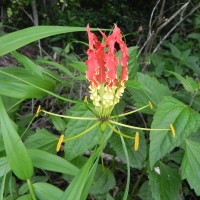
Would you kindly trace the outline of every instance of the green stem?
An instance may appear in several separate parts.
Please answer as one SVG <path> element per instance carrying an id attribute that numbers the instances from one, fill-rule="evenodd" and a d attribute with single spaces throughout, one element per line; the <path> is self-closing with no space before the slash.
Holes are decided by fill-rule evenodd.
<path id="1" fill-rule="evenodd" d="M 29 189 L 32 199 L 33 200 L 37 200 L 34 193 L 32 185 L 29 179 L 27 179 L 27 182 Z"/>
<path id="2" fill-rule="evenodd" d="M 63 118 L 71 119 L 86 120 L 98 120 L 98 118 L 94 118 L 84 117 L 77 117 L 71 116 L 61 115 L 50 112 L 43 110 L 39 111 L 42 112 L 43 112 L 43 113 L 55 116 Z"/>
<path id="3" fill-rule="evenodd" d="M 149 105 L 145 105 L 147 106 L 144 106 L 138 109 L 125 113 L 119 115 L 115 115 L 108 118 L 110 118 L 113 119 L 111 118 L 121 117 L 132 114 L 139 111 L 144 109 L 148 107 L 149 107 Z"/>
<path id="4" fill-rule="evenodd" d="M 92 126 L 86 130 L 79 134 L 73 137 L 68 138 L 63 141 L 64 142 L 70 141 L 78 138 L 82 136 L 87 133 L 93 129 L 102 122 L 98 122 L 96 123 Z"/>
<path id="5" fill-rule="evenodd" d="M 123 200 L 127 200 L 128 195 L 129 191 L 130 181 L 130 165 L 128 153 L 126 145 L 124 140 L 122 136 L 120 136 L 122 144 L 126 159 L 127 167 L 127 177 L 126 186 L 123 198 Z"/>
<path id="6" fill-rule="evenodd" d="M 32 86 L 44 92 L 46 92 L 46 93 L 51 95 L 59 99 L 63 100 L 67 102 L 74 103 L 80 103 L 80 102 L 68 99 L 60 96 L 54 93 L 40 87 L 33 84 L 18 77 L 12 74 L 10 74 L 1 70 L 0 69 L 0 73 L 1 73 L 14 78 L 21 81 L 22 82 Z"/>
<path id="7" fill-rule="evenodd" d="M 133 187 L 131 194 L 131 196 L 133 196 L 141 180 L 145 173 L 146 169 L 145 167 L 142 172 L 142 174 L 140 174 L 139 178 L 138 178 Z"/>
<path id="8" fill-rule="evenodd" d="M 155 131 L 168 131 L 172 129 L 157 129 L 145 128 L 133 126 L 128 125 L 121 123 L 111 120 L 109 120 L 110 123 L 121 126 L 133 129 L 137 130 L 141 130 L 152 131 L 150 130 Z"/>
<path id="9" fill-rule="evenodd" d="M 110 128 L 112 130 L 116 133 L 123 137 L 130 139 L 134 139 L 135 138 L 122 133 L 114 128 L 111 124 L 107 122 L 107 124 Z"/>

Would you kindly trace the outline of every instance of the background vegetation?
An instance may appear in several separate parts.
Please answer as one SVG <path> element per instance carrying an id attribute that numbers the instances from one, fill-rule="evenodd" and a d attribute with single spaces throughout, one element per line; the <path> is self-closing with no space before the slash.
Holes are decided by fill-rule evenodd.
<path id="1" fill-rule="evenodd" d="M 37 198 L 43 200 L 69 195 L 72 200 L 77 191 L 83 186 L 85 193 L 79 198 L 116 200 L 127 199 L 157 200 L 188 199 L 198 199 L 200 194 L 200 134 L 199 130 L 200 126 L 200 7 L 199 0 L 171 0 L 145 1 L 117 0 L 99 1 L 51 0 L 47 1 L 29 0 L 16 0 L 10 1 L 2 0 L 0 4 L 1 8 L 0 38 L 0 92 L 1 96 L 0 107 L 1 112 L 0 117 L 0 200 L 23 199 L 27 200 L 33 198 L 28 189 L 33 188 Z M 91 113 L 83 106 L 79 104 L 88 94 L 88 83 L 85 78 L 86 67 L 84 63 L 86 59 L 87 41 L 87 36 L 84 30 L 87 24 L 94 28 L 108 29 L 107 35 L 115 23 L 120 27 L 130 52 L 129 65 L 129 80 L 126 85 L 127 89 L 120 103 L 113 112 L 117 114 L 135 109 L 145 105 L 150 99 L 154 107 L 153 111 L 146 109 L 136 114 L 130 115 L 121 119 L 124 123 L 143 127 L 162 128 L 173 118 L 176 129 L 176 139 L 170 139 L 154 133 L 141 132 L 139 151 L 135 153 L 132 141 L 124 141 L 127 148 L 127 155 L 119 137 L 113 134 L 105 147 L 103 156 L 105 169 L 91 155 L 91 150 L 98 143 L 97 130 L 92 131 L 89 136 L 84 137 L 74 142 L 65 144 L 57 156 L 55 150 L 58 136 L 63 133 L 74 135 L 88 128 L 92 124 L 79 121 L 67 120 L 51 116 L 34 117 L 39 104 L 46 110 L 60 114 L 90 117 Z M 9 33 L 33 26 L 37 27 L 41 25 L 55 25 L 71 27 L 73 31 L 49 28 L 47 33 L 42 29 L 34 29 L 20 34 L 23 41 L 29 34 L 35 36 L 40 32 L 45 35 L 24 44 L 17 43 L 17 34 L 9 36 Z M 15 158 L 8 156 L 17 141 L 24 156 L 27 150 L 31 158 L 25 156 L 27 160 L 22 159 L 20 152 Z M 95 179 L 91 183 L 91 187 L 87 186 L 87 179 L 81 174 L 82 170 L 88 170 L 88 174 Z M 121 132 L 132 135 L 134 132 L 124 128 Z M 77 185 L 77 181 L 85 181 L 85 185 Z M 30 160 L 33 162 L 34 172 L 31 171 Z M 26 174 L 16 171 L 20 168 L 25 170 Z M 129 192 L 125 189 L 130 182 Z M 4 40 L 6 35 L 10 37 L 8 41 Z M 127 169 L 127 164 L 130 169 L 130 177 Z"/>

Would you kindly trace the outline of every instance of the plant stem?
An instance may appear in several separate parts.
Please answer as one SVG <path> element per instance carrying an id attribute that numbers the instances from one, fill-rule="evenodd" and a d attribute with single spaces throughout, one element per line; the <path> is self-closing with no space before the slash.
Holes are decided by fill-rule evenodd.
<path id="1" fill-rule="evenodd" d="M 125 113 L 117 115 L 115 115 L 108 118 L 111 118 L 121 117 L 132 114 L 141 110 L 145 108 L 149 107 L 149 105 L 145 105 L 147 106 L 144 106 L 138 109 Z"/>
<path id="2" fill-rule="evenodd" d="M 46 114 L 47 114 L 59 117 L 72 119 L 85 120 L 97 120 L 99 119 L 95 117 L 95 118 L 90 117 L 92 118 L 88 117 L 80 117 L 70 116 L 57 114 L 43 110 L 40 111 Z"/>
<path id="3" fill-rule="evenodd" d="M 121 126 L 133 129 L 137 130 L 141 130 L 152 131 L 150 130 L 155 131 L 168 131 L 172 129 L 157 129 L 145 128 L 133 126 L 128 125 L 121 123 L 111 120 L 109 120 L 110 123 Z"/>
<path id="4" fill-rule="evenodd" d="M 37 200 L 34 193 L 32 185 L 29 178 L 28 180 L 27 178 L 27 182 L 31 196 L 32 200 Z"/>
<path id="5" fill-rule="evenodd" d="M 139 178 L 138 178 L 133 187 L 131 194 L 131 196 L 133 196 L 141 180 L 145 173 L 146 169 L 145 167 L 142 172 L 142 174 L 140 174 Z"/>

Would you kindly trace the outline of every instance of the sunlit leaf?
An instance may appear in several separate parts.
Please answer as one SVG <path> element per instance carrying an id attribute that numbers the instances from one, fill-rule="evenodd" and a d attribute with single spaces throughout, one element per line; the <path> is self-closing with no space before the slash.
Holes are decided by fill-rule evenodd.
<path id="1" fill-rule="evenodd" d="M 23 99 L 30 98 L 40 98 L 46 95 L 48 94 L 43 90 L 52 90 L 55 86 L 55 84 L 53 80 L 46 76 L 42 78 L 39 76 L 34 75 L 30 72 L 25 69 L 21 68 L 17 68 L 11 67 L 13 68 L 7 68 L 0 70 L 0 86 L 1 84 L 0 90 L 0 94 L 2 94 L 6 96 Z M 27 84 L 15 78 L 8 75 L 7 74 L 9 74 L 13 75 L 25 81 L 30 83 L 31 84 Z M 2 74 L 5 72 L 6 74 Z"/>
<path id="2" fill-rule="evenodd" d="M 170 124 L 173 124 L 176 133 L 176 137 L 172 137 L 171 130 L 167 131 L 151 131 L 150 134 L 150 151 L 149 155 L 150 163 L 151 168 L 153 168 L 154 164 L 161 158 L 173 149 L 181 144 L 191 133 L 196 131 L 200 125 L 200 116 L 198 113 L 181 102 L 171 97 L 166 97 L 159 105 L 156 113 L 153 120 L 151 128 L 157 129 L 160 128 L 168 129 L 170 128 Z"/>
<path id="3" fill-rule="evenodd" d="M 79 169 L 69 162 L 63 158 L 60 157 L 41 150 L 33 149 L 28 149 L 28 151 L 33 161 L 33 165 L 38 168 L 47 170 L 52 171 L 63 173 L 71 175 L 76 175 L 79 171 Z"/>
<path id="4" fill-rule="evenodd" d="M 60 199 L 61 195 L 62 197 L 63 192 L 62 190 L 52 185 L 52 184 L 40 182 L 36 182 L 38 183 L 34 183 L 33 186 L 34 192 L 36 196 L 39 200 L 53 200 Z"/>

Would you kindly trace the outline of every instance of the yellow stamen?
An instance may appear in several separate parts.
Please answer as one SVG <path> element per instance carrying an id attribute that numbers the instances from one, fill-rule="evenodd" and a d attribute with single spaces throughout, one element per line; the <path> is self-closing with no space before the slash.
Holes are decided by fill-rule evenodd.
<path id="1" fill-rule="evenodd" d="M 60 149 L 61 147 L 61 143 L 62 144 L 64 139 L 64 135 L 62 134 L 59 139 L 57 144 L 56 151 L 57 153 Z"/>
<path id="2" fill-rule="evenodd" d="M 170 127 L 172 135 L 174 138 L 176 135 L 176 133 L 174 128 L 172 124 L 170 124 Z"/>
<path id="3" fill-rule="evenodd" d="M 154 110 L 153 109 L 153 106 L 151 102 L 152 101 L 148 101 L 148 102 L 150 109 Z"/>
<path id="4" fill-rule="evenodd" d="M 136 132 L 134 140 L 135 140 L 134 145 L 134 150 L 137 151 L 138 151 L 139 143 L 139 132 Z"/>
<path id="5" fill-rule="evenodd" d="M 41 105 L 39 105 L 36 112 L 36 117 L 38 117 L 40 112 L 41 112 Z"/>

